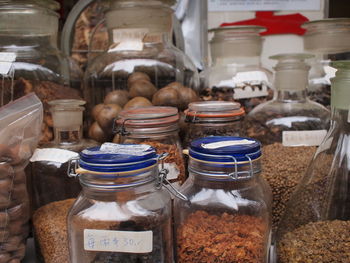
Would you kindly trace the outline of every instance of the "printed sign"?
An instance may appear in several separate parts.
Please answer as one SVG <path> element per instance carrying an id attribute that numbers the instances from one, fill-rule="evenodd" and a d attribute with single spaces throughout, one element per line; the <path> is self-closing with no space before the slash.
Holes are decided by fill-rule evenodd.
<path id="1" fill-rule="evenodd" d="M 283 146 L 318 146 L 321 144 L 327 133 L 327 131 L 325 130 L 313 130 L 309 131 L 283 131 L 282 136 L 282 142 Z"/>

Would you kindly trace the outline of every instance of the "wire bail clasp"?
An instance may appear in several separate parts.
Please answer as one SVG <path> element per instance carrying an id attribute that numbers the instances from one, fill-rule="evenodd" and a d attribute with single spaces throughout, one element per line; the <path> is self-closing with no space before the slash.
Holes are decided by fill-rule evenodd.
<path id="1" fill-rule="evenodd" d="M 164 161 L 169 155 L 169 153 L 163 153 L 159 155 L 158 160 L 161 163 L 160 168 L 161 168 L 158 175 L 158 182 L 157 189 L 161 189 L 163 186 L 171 194 L 177 198 L 190 203 L 189 199 L 172 185 L 170 181 L 167 178 L 167 176 L 169 172 L 169 170 L 164 167 Z"/>
<path id="2" fill-rule="evenodd" d="M 76 172 L 79 167 L 78 166 L 79 157 L 75 157 L 71 158 L 68 162 L 68 166 L 67 173 L 68 177 L 76 177 L 80 175 Z"/>
<path id="3" fill-rule="evenodd" d="M 112 130 L 113 134 L 120 134 L 121 136 L 125 136 L 130 135 L 130 132 L 126 131 L 125 124 L 128 120 L 131 120 L 129 119 L 124 119 L 124 120 L 120 127 L 119 125 L 118 127 L 117 123 L 117 117 L 113 122 L 113 126 Z"/>

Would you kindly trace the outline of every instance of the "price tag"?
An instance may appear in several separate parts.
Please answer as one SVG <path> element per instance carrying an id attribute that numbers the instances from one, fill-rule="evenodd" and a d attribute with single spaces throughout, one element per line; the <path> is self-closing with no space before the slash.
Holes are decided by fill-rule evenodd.
<path id="1" fill-rule="evenodd" d="M 77 153 L 72 151 L 54 148 L 45 148 L 41 149 L 36 149 L 33 155 L 30 160 L 30 162 L 47 161 L 55 162 L 60 163 L 65 163 L 69 161 L 72 158 L 78 157 L 80 155 Z"/>
<path id="2" fill-rule="evenodd" d="M 255 143 L 255 141 L 244 139 L 242 140 L 225 141 L 217 142 L 213 143 L 203 144 L 201 146 L 206 149 L 215 149 L 230 146 L 243 145 L 247 145 Z"/>
<path id="3" fill-rule="evenodd" d="M 137 232 L 131 231 L 122 231 L 102 230 L 84 229 L 84 249 L 87 251 L 97 251 L 112 252 L 135 253 L 135 254 L 142 253 L 148 253 L 152 252 L 153 248 L 153 231 L 141 231 Z"/>
<path id="4" fill-rule="evenodd" d="M 325 130 L 313 130 L 309 131 L 283 131 L 282 136 L 282 142 L 283 146 L 318 146 L 321 144 L 327 133 L 327 131 Z"/>

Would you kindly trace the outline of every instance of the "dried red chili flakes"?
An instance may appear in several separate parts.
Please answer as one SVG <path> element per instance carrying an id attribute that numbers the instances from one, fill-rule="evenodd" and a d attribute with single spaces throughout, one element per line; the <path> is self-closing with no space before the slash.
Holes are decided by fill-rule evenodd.
<path id="1" fill-rule="evenodd" d="M 178 263 L 209 263 L 213 262 L 228 263 L 259 263 L 264 261 L 266 255 L 264 249 L 265 243 L 266 227 L 262 219 L 257 217 L 246 215 L 231 215 L 227 213 L 223 213 L 219 215 L 212 215 L 204 211 L 196 211 L 189 216 L 184 223 L 177 231 L 177 241 Z"/>

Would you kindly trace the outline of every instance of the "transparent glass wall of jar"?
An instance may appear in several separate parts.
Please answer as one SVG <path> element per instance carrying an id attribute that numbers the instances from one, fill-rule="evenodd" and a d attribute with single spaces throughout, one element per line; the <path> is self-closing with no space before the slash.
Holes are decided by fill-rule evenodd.
<path id="1" fill-rule="evenodd" d="M 267 256 L 270 245 L 271 219 L 271 191 L 268 185 L 259 175 L 261 169 L 259 159 L 261 155 L 260 143 L 250 138 L 212 136 L 192 141 L 189 153 L 189 177 L 179 190 L 188 200 L 175 199 L 174 206 L 175 228 L 177 256 L 177 263 L 188 262 L 267 262 Z"/>
<path id="2" fill-rule="evenodd" d="M 171 107 L 150 107 L 125 110 L 120 113 L 118 118 L 116 121 L 116 128 L 117 134 L 114 141 L 127 144 L 132 143 L 152 145 L 156 149 L 158 154 L 164 153 L 164 152 L 168 153 L 168 157 L 163 160 L 162 167 L 166 168 L 169 172 L 166 178 L 172 183 L 183 183 L 186 177 L 184 161 L 181 144 L 179 136 L 179 116 L 177 108 Z"/>
<path id="3" fill-rule="evenodd" d="M 271 73 L 262 67 L 260 61 L 263 40 L 259 34 L 265 28 L 256 26 L 234 26 L 230 27 L 222 27 L 211 30 L 214 34 L 210 43 L 211 59 L 212 57 L 211 67 L 203 72 L 206 83 L 204 87 L 201 87 L 201 98 L 204 100 L 218 100 L 239 101 L 244 108 L 246 112 L 250 112 L 255 106 L 272 98 L 273 93 L 270 87 Z"/>
<path id="4" fill-rule="evenodd" d="M 107 51 L 94 59 L 89 66 L 85 75 L 85 96 L 91 109 L 98 104 L 112 105 L 116 109 L 108 115 L 96 116 L 96 121 L 108 140 L 112 140 L 112 121 L 118 114 L 116 107 L 127 109 L 132 107 L 157 106 L 172 106 L 177 107 L 181 110 L 185 110 L 190 102 L 199 100 L 195 90 L 198 86 L 198 74 L 196 68 L 183 52 L 174 47 L 171 41 L 173 11 L 170 7 L 174 1 L 134 1 L 114 0 L 106 14 L 106 22 L 109 33 L 109 47 Z M 102 118 L 110 121 L 107 126 L 101 122 Z"/>
<path id="5" fill-rule="evenodd" d="M 308 75 L 310 67 L 306 64 L 305 60 L 314 56 L 306 54 L 279 54 L 270 58 L 278 61 L 275 69 L 274 86 L 275 92 L 274 99 L 258 106 L 246 116 L 244 125 L 247 136 L 258 139 L 262 144 L 281 143 L 285 146 L 318 146 L 322 141 L 329 126 L 329 121 L 330 113 L 324 106 L 308 99 L 307 95 Z"/>
<path id="6" fill-rule="evenodd" d="M 158 169 L 158 157 L 154 148 L 146 145 L 121 145 L 108 143 L 98 147 L 86 149 L 81 153 L 78 162 L 78 169 L 74 173 L 78 173 L 83 190 L 70 211 L 68 218 L 68 230 L 71 263 L 94 262 L 126 262 L 130 263 L 145 262 L 160 262 L 173 263 L 171 219 L 171 200 L 168 191 L 159 186 Z"/>
<path id="7" fill-rule="evenodd" d="M 350 213 L 349 174 L 350 168 L 349 164 L 350 156 L 349 146 L 350 122 L 349 113 L 350 81 L 350 61 L 340 61 L 330 64 L 337 69 L 336 76 L 332 80 L 331 105 L 332 109 L 331 126 L 323 142 L 319 147 L 308 169 L 289 202 L 279 227 L 277 243 L 279 263 L 310 262 L 350 262 L 350 256 L 349 240 L 350 234 Z"/>
<path id="8" fill-rule="evenodd" d="M 49 111 L 48 101 L 58 99 L 80 99 L 79 91 L 63 86 L 68 84 L 68 66 L 57 47 L 58 15 L 54 10 L 48 8 L 50 1 L 44 4 L 42 1 L 30 0 L 28 1 L 18 0 L 12 1 L 0 1 L 0 62 L 1 66 L 0 77 L 0 105 L 3 105 L 11 101 L 31 92 L 35 92 L 44 104 L 44 123 L 42 135 L 42 142 L 47 142 L 53 139 L 53 133 L 52 122 Z M 56 9 L 56 4 L 51 6 Z"/>
<path id="9" fill-rule="evenodd" d="M 331 19 L 327 19 L 308 22 L 303 25 L 306 30 L 304 37 L 304 49 L 309 52 L 315 55 L 315 59 L 312 60 L 309 81 L 308 94 L 311 100 L 315 101 L 329 108 L 330 106 L 330 98 L 331 94 L 330 85 L 330 78 L 335 77 L 335 69 L 329 65 L 331 61 L 346 60 L 350 58 L 350 18 L 333 18 Z"/>
<path id="10" fill-rule="evenodd" d="M 244 110 L 239 103 L 226 101 L 205 101 L 203 102 L 194 102 L 189 104 L 189 108 L 185 112 L 186 129 L 183 129 L 183 147 L 185 148 L 189 147 L 192 141 L 199 138 L 211 136 L 242 136 L 244 132 L 243 129 L 243 118 L 245 114 Z"/>

